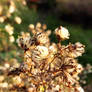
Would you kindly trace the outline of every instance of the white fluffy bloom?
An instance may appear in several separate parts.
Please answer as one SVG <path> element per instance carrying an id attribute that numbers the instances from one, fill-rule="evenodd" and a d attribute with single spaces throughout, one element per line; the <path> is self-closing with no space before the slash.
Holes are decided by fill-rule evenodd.
<path id="1" fill-rule="evenodd" d="M 32 60 L 34 61 L 38 61 L 44 59 L 48 56 L 49 52 L 47 47 L 43 46 L 38 46 L 33 50 L 32 55 Z"/>
<path id="2" fill-rule="evenodd" d="M 60 27 L 55 29 L 55 34 L 61 38 L 62 40 L 67 39 L 69 39 L 69 35 L 70 35 L 68 31 L 69 30 L 61 26 Z"/>

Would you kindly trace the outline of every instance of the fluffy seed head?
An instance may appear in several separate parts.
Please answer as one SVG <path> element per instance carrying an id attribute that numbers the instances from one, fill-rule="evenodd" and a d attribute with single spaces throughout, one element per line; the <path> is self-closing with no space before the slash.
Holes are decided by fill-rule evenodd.
<path id="1" fill-rule="evenodd" d="M 44 59 L 48 56 L 49 52 L 47 47 L 43 46 L 38 46 L 33 50 L 32 55 L 32 60 L 34 61 L 38 61 Z"/>
<path id="2" fill-rule="evenodd" d="M 55 29 L 55 34 L 61 38 L 61 40 L 69 39 L 69 35 L 70 35 L 67 29 L 61 26 L 60 27 Z"/>

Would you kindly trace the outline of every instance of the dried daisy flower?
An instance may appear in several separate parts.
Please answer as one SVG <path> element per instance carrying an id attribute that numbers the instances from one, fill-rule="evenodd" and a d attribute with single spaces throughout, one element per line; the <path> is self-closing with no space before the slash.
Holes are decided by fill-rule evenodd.
<path id="1" fill-rule="evenodd" d="M 60 39 L 62 40 L 69 39 L 69 35 L 70 35 L 67 29 L 61 26 L 60 27 L 55 29 L 55 33 L 59 38 Z"/>
<path id="2" fill-rule="evenodd" d="M 7 74 L 10 75 L 18 76 L 21 78 L 22 82 L 20 81 L 18 88 L 21 89 L 25 87 L 28 92 L 65 92 L 83 92 L 83 90 L 79 84 L 78 80 L 80 79 L 78 75 L 83 71 L 83 69 L 82 65 L 78 63 L 77 57 L 82 55 L 84 52 L 84 48 L 85 46 L 78 42 L 74 44 L 68 44 L 67 46 L 63 45 L 60 43 L 62 40 L 69 39 L 69 33 L 67 29 L 61 26 L 55 30 L 55 33 L 57 37 L 58 41 L 58 44 L 50 42 L 49 36 L 51 33 L 51 31 L 50 30 L 46 30 L 47 28 L 45 24 L 44 27 L 41 23 L 37 23 L 36 27 L 32 24 L 29 25 L 29 28 L 33 34 L 33 36 L 30 36 L 30 34 L 22 32 L 21 36 L 19 36 L 17 42 L 20 47 L 23 48 L 24 52 L 24 61 L 19 67 L 12 70 Z"/>

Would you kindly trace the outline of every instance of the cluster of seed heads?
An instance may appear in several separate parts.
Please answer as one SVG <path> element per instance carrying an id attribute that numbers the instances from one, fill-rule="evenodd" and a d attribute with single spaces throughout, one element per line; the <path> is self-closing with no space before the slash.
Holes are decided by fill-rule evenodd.
<path id="1" fill-rule="evenodd" d="M 58 40 L 58 44 L 50 42 L 49 36 L 51 33 L 51 31 L 50 30 L 46 30 L 46 25 L 42 25 L 39 23 L 35 26 L 32 24 L 29 25 L 29 29 L 32 33 L 33 34 L 31 37 L 29 33 L 22 33 L 21 37 L 20 35 L 17 41 L 19 46 L 23 49 L 24 49 L 24 61 L 20 66 L 20 67 L 12 71 L 10 71 L 9 75 L 12 74 L 20 76 L 22 80 L 22 85 L 20 84 L 21 85 L 17 84 L 21 87 L 25 86 L 31 90 L 27 92 L 84 92 L 80 85 L 79 85 L 78 79 L 79 80 L 78 74 L 79 75 L 83 69 L 82 65 L 78 63 L 78 62 L 76 58 L 84 53 L 84 45 L 83 45 L 79 42 L 78 42 L 74 44 L 69 43 L 67 46 L 61 44 L 62 41 L 68 39 L 70 35 L 67 29 L 61 26 L 60 27 L 55 29 L 55 33 Z M 67 89 L 69 90 L 67 91 L 63 91 Z M 26 85 L 27 81 L 29 83 Z M 24 80 L 24 84 L 23 82 Z M 62 87 L 63 85 L 63 89 Z"/>

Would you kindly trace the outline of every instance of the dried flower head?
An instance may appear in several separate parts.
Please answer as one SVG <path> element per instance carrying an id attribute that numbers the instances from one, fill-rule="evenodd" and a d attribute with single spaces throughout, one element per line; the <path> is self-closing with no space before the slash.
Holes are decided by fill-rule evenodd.
<path id="1" fill-rule="evenodd" d="M 32 52 L 32 60 L 36 62 L 38 61 L 40 61 L 47 58 L 47 57 L 49 53 L 48 48 L 44 46 L 37 46 Z M 39 63 L 40 62 L 38 62 L 38 63 Z"/>
<path id="2" fill-rule="evenodd" d="M 47 33 L 42 32 L 38 32 L 36 35 L 36 36 L 38 43 L 46 45 L 49 43 L 49 39 L 47 35 L 45 34 Z"/>
<path id="3" fill-rule="evenodd" d="M 55 33 L 58 37 L 59 36 L 60 39 L 62 40 L 69 39 L 69 35 L 70 35 L 67 29 L 61 26 L 60 27 L 55 29 Z"/>
<path id="4" fill-rule="evenodd" d="M 22 33 L 21 37 L 20 35 L 17 41 L 20 47 L 22 47 L 24 50 L 24 62 L 19 66 L 21 67 L 17 68 L 16 69 L 9 72 L 9 75 L 13 74 L 14 75 L 20 76 L 23 82 L 23 84 L 21 87 L 21 88 L 25 86 L 26 87 L 28 92 L 40 92 L 44 91 L 49 92 L 65 92 L 63 91 L 69 89 L 69 92 L 81 92 L 80 87 L 78 80 L 79 80 L 79 76 L 78 76 L 81 71 L 83 71 L 83 68 L 81 64 L 79 64 L 76 58 L 84 53 L 84 45 L 78 42 L 74 44 L 70 44 L 66 46 L 65 45 L 61 45 L 60 42 L 61 41 L 69 38 L 69 33 L 67 29 L 61 26 L 55 30 L 55 34 L 59 37 L 58 41 L 59 40 L 57 44 L 55 43 L 51 43 L 49 37 L 51 31 L 47 30 L 46 32 L 46 25 L 43 26 L 39 23 L 38 22 L 36 26 L 35 27 L 32 23 L 29 27 L 33 34 L 32 38 L 28 33 Z M 68 92 L 67 90 L 66 92 Z M 65 88 L 62 88 L 63 87 Z"/>
<path id="5" fill-rule="evenodd" d="M 75 58 L 79 56 L 83 56 L 81 55 L 85 52 L 84 47 L 86 47 L 79 42 L 78 42 L 73 45 L 71 45 L 69 51 L 70 49 L 70 56 Z"/>

